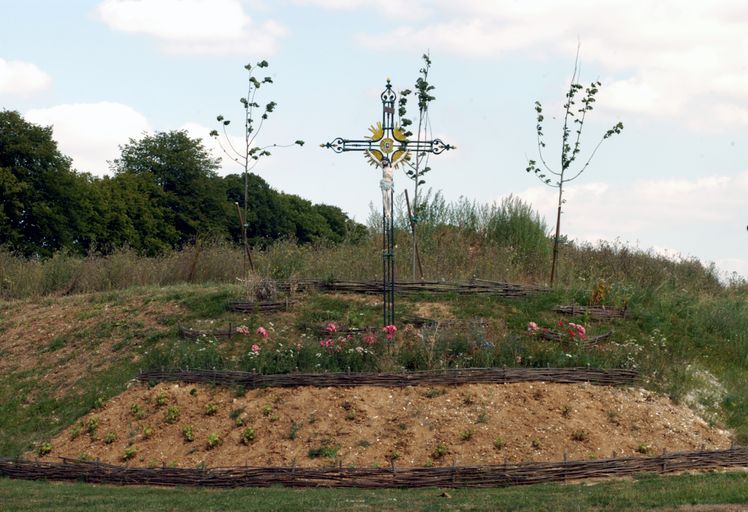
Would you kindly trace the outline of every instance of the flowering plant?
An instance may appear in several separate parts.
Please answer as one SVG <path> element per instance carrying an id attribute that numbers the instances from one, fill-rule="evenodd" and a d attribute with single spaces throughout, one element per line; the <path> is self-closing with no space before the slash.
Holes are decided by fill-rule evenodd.
<path id="1" fill-rule="evenodd" d="M 235 332 L 242 335 L 249 336 L 250 332 L 249 328 L 246 325 L 242 325 L 235 328 Z"/>
<path id="2" fill-rule="evenodd" d="M 563 320 L 559 320 L 557 323 L 558 330 L 552 330 L 546 327 L 541 327 L 534 321 L 529 322 L 527 328 L 528 332 L 532 335 L 539 333 L 542 338 L 560 340 L 566 337 L 572 340 L 578 339 L 582 340 L 586 340 L 586 328 L 581 324 L 570 322 L 567 325 Z"/>
<path id="3" fill-rule="evenodd" d="M 384 326 L 382 330 L 385 334 L 386 339 L 390 341 L 394 338 L 395 334 L 397 331 L 397 327 L 394 325 L 386 325 L 388 326 Z"/>
<path id="4" fill-rule="evenodd" d="M 333 322 L 329 322 L 326 326 L 325 328 L 326 332 L 330 333 L 331 334 L 337 332 L 337 325 Z"/>
<path id="5" fill-rule="evenodd" d="M 268 338 L 269 334 L 267 330 L 263 327 L 261 326 L 257 328 L 256 333 L 262 337 L 264 339 Z"/>

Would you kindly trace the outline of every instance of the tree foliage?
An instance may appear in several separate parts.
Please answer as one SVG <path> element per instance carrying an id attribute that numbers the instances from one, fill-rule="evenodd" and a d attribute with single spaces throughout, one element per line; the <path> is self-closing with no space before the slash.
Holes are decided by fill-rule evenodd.
<path id="1" fill-rule="evenodd" d="M 618 122 L 605 132 L 582 165 L 575 171 L 571 168 L 581 153 L 581 138 L 587 114 L 592 111 L 601 85 L 601 81 L 592 81 L 587 88 L 578 83 L 579 57 L 577 52 L 573 73 L 563 106 L 564 112 L 561 140 L 560 167 L 555 168 L 548 164 L 544 154 L 545 142 L 543 127 L 545 119 L 542 105 L 539 101 L 535 101 L 537 146 L 540 163 L 533 159 L 529 159 L 526 172 L 533 174 L 544 184 L 558 189 L 558 203 L 550 281 L 551 285 L 554 281 L 560 234 L 560 225 L 562 206 L 565 202 L 563 195 L 564 184 L 577 179 L 587 168 L 603 141 L 616 134 L 620 134 L 623 129 L 623 122 Z"/>
<path id="2" fill-rule="evenodd" d="M 178 248 L 199 238 L 241 241 L 241 227 L 237 219 L 235 202 L 241 201 L 245 190 L 244 177 L 235 174 L 222 177 L 217 174 L 218 160 L 212 157 L 200 140 L 189 137 L 183 130 L 146 134 L 121 146 L 121 155 L 109 164 L 114 175 L 101 178 L 76 172 L 71 166 L 71 160 L 59 151 L 50 127 L 42 127 L 26 122 L 18 112 L 1 111 L 0 120 L 0 247 L 28 257 L 48 257 L 60 249 L 81 255 L 93 252 L 107 254 L 119 248 L 128 247 L 143 254 L 154 255 Z M 351 240 L 366 233 L 365 228 L 350 219 L 336 207 L 313 204 L 298 197 L 275 191 L 259 176 L 248 173 L 250 241 L 255 244 L 263 244 L 279 238 L 293 238 L 306 242 Z"/>

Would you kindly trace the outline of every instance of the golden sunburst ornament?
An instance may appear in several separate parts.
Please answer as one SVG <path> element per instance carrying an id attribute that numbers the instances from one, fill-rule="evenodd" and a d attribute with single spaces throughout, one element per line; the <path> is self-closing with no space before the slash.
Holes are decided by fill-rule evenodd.
<path id="1" fill-rule="evenodd" d="M 365 137 L 375 143 L 379 142 L 378 149 L 371 148 L 365 152 L 370 164 L 376 166 L 381 166 L 384 158 L 388 158 L 392 166 L 396 167 L 404 161 L 409 159 L 410 155 L 409 151 L 405 150 L 403 143 L 407 143 L 407 138 L 404 131 L 401 127 L 395 126 L 392 130 L 392 137 L 385 137 L 385 132 L 381 122 L 377 122 L 369 127 L 370 134 Z"/>

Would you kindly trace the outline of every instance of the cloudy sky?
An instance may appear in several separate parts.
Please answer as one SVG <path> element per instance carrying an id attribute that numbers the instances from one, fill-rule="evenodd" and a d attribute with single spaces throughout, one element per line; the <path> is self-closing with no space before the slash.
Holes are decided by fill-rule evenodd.
<path id="1" fill-rule="evenodd" d="M 238 121 L 245 84 L 243 64 L 267 58 L 274 84 L 261 90 L 260 102 L 276 101 L 279 105 L 259 136 L 263 145 L 304 139 L 308 145 L 277 152 L 256 169 L 273 187 L 314 200 L 337 205 L 363 222 L 377 197 L 379 177 L 360 154 L 336 154 L 317 146 L 338 136 L 356 138 L 366 135 L 368 126 L 381 117 L 379 94 L 388 76 L 396 89 L 413 87 L 424 51 L 430 51 L 433 62 L 431 77 L 437 99 L 431 106 L 432 133 L 459 149 L 433 158 L 427 185 L 442 190 L 450 200 L 463 196 L 486 203 L 514 193 L 531 203 L 553 224 L 556 194 L 524 172 L 528 158 L 536 158 L 534 100 L 544 102 L 549 161 L 558 162 L 561 107 L 579 41 L 582 82 L 600 80 L 603 85 L 582 139 L 583 157 L 607 128 L 621 120 L 625 132 L 604 142 L 586 173 L 569 186 L 561 230 L 569 236 L 582 241 L 613 240 L 675 256 L 694 257 L 748 277 L 748 29 L 748 5 L 745 1 L 547 0 L 412 0 L 407 2 L 339 0 L 0 0 L 4 28 L 0 33 L 0 108 L 18 110 L 30 121 L 54 127 L 55 138 L 78 170 L 101 176 L 109 172 L 107 161 L 118 156 L 118 146 L 145 132 L 185 129 L 202 138 L 214 127 L 217 113 Z M 395 177 L 400 191 L 407 181 L 402 174 Z M 223 172 L 237 172 L 226 162 Z"/>

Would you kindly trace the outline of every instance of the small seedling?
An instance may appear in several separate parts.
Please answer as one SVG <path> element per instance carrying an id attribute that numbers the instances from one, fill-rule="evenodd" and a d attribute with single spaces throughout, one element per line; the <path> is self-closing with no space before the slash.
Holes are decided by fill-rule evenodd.
<path id="1" fill-rule="evenodd" d="M 115 441 L 116 441 L 117 437 L 116 433 L 110 431 L 106 433 L 102 441 L 106 444 L 111 444 Z"/>
<path id="2" fill-rule="evenodd" d="M 191 388 L 189 394 L 194 397 L 195 396 L 197 396 L 198 392 L 197 388 Z"/>
<path id="3" fill-rule="evenodd" d="M 163 392 L 160 392 L 155 399 L 155 401 L 156 405 L 160 407 L 166 405 L 168 401 L 168 399 L 167 395 Z"/>
<path id="4" fill-rule="evenodd" d="M 52 445 L 48 442 L 42 442 L 38 447 L 37 452 L 39 456 L 44 456 L 48 454 L 52 451 Z"/>
<path id="5" fill-rule="evenodd" d="M 255 430 L 253 427 L 247 427 L 242 433 L 241 438 L 241 442 L 246 445 L 250 444 L 255 438 L 256 435 Z"/>
<path id="6" fill-rule="evenodd" d="M 400 455 L 398 451 L 394 450 L 392 450 L 387 454 L 386 459 L 391 463 L 399 459 Z"/>
<path id="7" fill-rule="evenodd" d="M 448 453 L 448 449 L 446 445 L 442 443 L 439 443 L 434 449 L 431 454 L 432 459 L 439 459 L 443 457 Z"/>
<path id="8" fill-rule="evenodd" d="M 211 433 L 208 435 L 207 442 L 207 449 L 210 450 L 222 443 L 221 438 L 215 433 Z"/>
<path id="9" fill-rule="evenodd" d="M 505 440 L 500 436 L 498 436 L 494 439 L 494 443 L 493 443 L 495 448 L 501 450 L 506 444 Z"/>
<path id="10" fill-rule="evenodd" d="M 439 389 L 435 388 L 429 388 L 424 392 L 424 396 L 427 398 L 434 398 L 442 395 L 443 391 Z"/>
<path id="11" fill-rule="evenodd" d="M 299 431 L 302 425 L 293 421 L 290 428 L 288 438 L 290 440 L 295 440 Z"/>
<path id="12" fill-rule="evenodd" d="M 647 455 L 651 450 L 651 445 L 646 443 L 641 443 L 637 448 L 636 452 Z"/>
<path id="13" fill-rule="evenodd" d="M 173 424 L 178 421 L 180 416 L 180 412 L 179 408 L 175 405 L 170 405 L 165 412 L 164 418 L 166 423 Z"/>
<path id="14" fill-rule="evenodd" d="M 79 425 L 73 428 L 70 433 L 71 439 L 71 440 L 75 440 L 80 434 L 82 429 L 82 424 L 79 424 Z"/>
<path id="15" fill-rule="evenodd" d="M 144 409 L 137 403 L 130 406 L 130 412 L 135 418 L 139 419 L 143 419 L 146 415 L 146 413 Z"/>
<path id="16" fill-rule="evenodd" d="M 483 412 L 479 414 L 476 420 L 476 424 L 486 424 L 488 421 L 488 417 L 486 413 L 484 412 Z"/>
<path id="17" fill-rule="evenodd" d="M 205 407 L 205 415 L 208 416 L 212 416 L 216 414 L 218 410 L 218 408 L 217 404 L 210 402 L 212 403 L 208 403 Z"/>
<path id="18" fill-rule="evenodd" d="M 261 412 L 262 412 L 262 415 L 266 417 L 270 415 L 273 409 L 271 405 L 267 404 L 265 405 L 264 405 Z"/>
<path id="19" fill-rule="evenodd" d="M 182 428 L 182 434 L 183 438 L 186 442 L 190 442 L 194 441 L 194 434 L 192 425 L 187 425 Z"/>
<path id="20" fill-rule="evenodd" d="M 561 409 L 561 413 L 562 417 L 567 418 L 571 417 L 572 408 L 568 405 L 564 405 Z"/>
<path id="21" fill-rule="evenodd" d="M 131 445 L 131 446 L 126 447 L 123 453 L 122 458 L 123 462 L 131 459 L 134 458 L 137 453 L 137 451 L 136 447 Z"/>
<path id="22" fill-rule="evenodd" d="M 540 449 L 541 445 L 540 441 L 538 438 L 534 438 L 531 440 L 531 444 L 532 448 L 536 449 Z"/>
<path id="23" fill-rule="evenodd" d="M 143 436 L 146 440 L 150 438 L 154 435 L 154 431 L 153 427 L 147 425 L 143 427 Z"/>
<path id="24" fill-rule="evenodd" d="M 91 438 L 91 439 L 95 439 L 97 430 L 99 425 L 99 421 L 97 417 L 93 417 L 88 420 L 86 427 L 88 433 Z"/>
<path id="25" fill-rule="evenodd" d="M 244 409 L 242 406 L 241 408 L 235 409 L 230 412 L 229 417 L 229 418 L 233 420 L 237 420 L 241 418 L 243 411 L 244 413 Z"/>
<path id="26" fill-rule="evenodd" d="M 575 441 L 581 442 L 586 441 L 589 437 L 588 433 L 586 431 L 582 430 L 577 430 L 572 433 L 571 439 Z"/>
<path id="27" fill-rule="evenodd" d="M 460 433 L 461 439 L 464 441 L 468 441 L 473 438 L 475 432 L 473 428 L 470 428 Z"/>
<path id="28" fill-rule="evenodd" d="M 356 419 L 356 410 L 354 409 L 349 409 L 351 410 L 347 410 L 345 418 L 346 418 L 346 420 L 352 421 Z"/>
<path id="29" fill-rule="evenodd" d="M 334 459 L 337 456 L 338 448 L 324 445 L 317 448 L 313 448 L 309 449 L 308 454 L 308 458 L 321 458 L 321 457 Z"/>
<path id="30" fill-rule="evenodd" d="M 88 461 L 92 460 L 91 456 L 88 453 L 84 452 L 80 452 L 78 456 L 78 460 L 83 461 Z"/>

